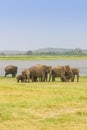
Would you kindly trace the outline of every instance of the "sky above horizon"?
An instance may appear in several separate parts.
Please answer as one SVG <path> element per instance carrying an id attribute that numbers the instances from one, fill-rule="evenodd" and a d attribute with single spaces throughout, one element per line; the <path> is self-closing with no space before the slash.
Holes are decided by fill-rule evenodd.
<path id="1" fill-rule="evenodd" d="M 22 50 L 22 51 L 39 49 L 40 48 L 49 48 L 47 47 L 56 48 L 76 48 L 87 49 L 87 0 L 0 0 L 0 50 Z"/>

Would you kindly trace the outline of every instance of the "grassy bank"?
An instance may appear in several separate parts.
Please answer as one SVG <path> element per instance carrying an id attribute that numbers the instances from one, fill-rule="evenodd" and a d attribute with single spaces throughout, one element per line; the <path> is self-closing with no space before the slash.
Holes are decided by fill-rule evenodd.
<path id="1" fill-rule="evenodd" d="M 17 83 L 15 78 L 8 78 L 0 77 L 0 130 L 87 130 L 87 77 L 81 77 L 79 83 L 76 82 L 72 83 L 62 83 L 58 81 L 54 82 L 49 82 L 43 83 L 37 82 L 39 83 Z"/>
<path id="2" fill-rule="evenodd" d="M 28 55 L 30 56 L 24 55 L 20 55 L 22 56 L 0 56 L 0 60 L 55 60 L 59 59 L 57 60 L 63 59 L 61 60 L 68 59 L 75 59 L 73 60 L 77 59 L 75 60 L 83 59 L 87 59 L 87 56 L 76 56 L 62 55 L 57 56 L 53 55 L 55 56 L 51 55 L 46 55 L 48 56 L 44 55 L 45 56 L 41 55 L 43 56 L 37 55 Z"/>

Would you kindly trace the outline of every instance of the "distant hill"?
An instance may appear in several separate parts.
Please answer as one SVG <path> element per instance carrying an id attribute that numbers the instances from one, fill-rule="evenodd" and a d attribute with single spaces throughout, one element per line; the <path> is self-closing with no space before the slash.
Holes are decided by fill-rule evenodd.
<path id="1" fill-rule="evenodd" d="M 69 49 L 61 48 L 40 48 L 42 49 L 38 49 L 34 51 L 36 53 L 40 53 L 45 52 L 43 53 L 52 52 L 59 53 L 60 52 L 61 53 L 69 51 L 69 52 L 72 51 L 73 51 L 73 49 Z"/>
<path id="2" fill-rule="evenodd" d="M 0 55 L 19 55 L 26 54 L 26 51 L 19 51 L 7 50 L 0 50 Z"/>
<path id="3" fill-rule="evenodd" d="M 40 48 L 42 49 L 33 50 L 35 51 L 30 50 L 24 51 L 20 51 L 6 50 L 2 50 L 0 51 L 0 55 L 87 55 L 87 49 L 83 49 L 77 48 L 73 49 L 59 48 Z"/>
<path id="4" fill-rule="evenodd" d="M 73 49 L 59 48 L 40 48 L 42 49 L 38 49 L 33 52 L 35 54 L 87 54 L 87 49 L 83 49 L 77 48 Z"/>

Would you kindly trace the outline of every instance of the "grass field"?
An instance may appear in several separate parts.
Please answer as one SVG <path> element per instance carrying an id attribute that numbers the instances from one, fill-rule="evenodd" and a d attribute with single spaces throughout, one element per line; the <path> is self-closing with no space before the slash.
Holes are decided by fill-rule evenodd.
<path id="1" fill-rule="evenodd" d="M 77 56 L 73 55 L 75 56 L 65 55 L 28 55 L 30 56 L 24 55 L 18 55 L 16 56 L 0 56 L 0 60 L 55 60 L 59 59 L 57 60 L 63 59 L 61 60 L 66 59 L 75 59 L 73 60 L 77 59 L 75 60 L 83 59 L 87 59 L 87 56 L 83 55 L 84 56 L 79 56 L 75 55 Z"/>
<path id="2" fill-rule="evenodd" d="M 87 130 L 87 77 L 80 77 L 80 81 L 78 84 L 77 82 L 71 83 L 72 82 L 66 83 L 62 83 L 58 81 L 52 82 L 40 83 L 42 82 L 34 83 L 17 83 L 15 78 L 8 78 L 0 77 L 0 130 Z"/>

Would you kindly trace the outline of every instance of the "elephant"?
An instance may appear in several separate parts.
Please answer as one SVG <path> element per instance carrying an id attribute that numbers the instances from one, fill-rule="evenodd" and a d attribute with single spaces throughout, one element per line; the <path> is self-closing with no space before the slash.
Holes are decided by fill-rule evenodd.
<path id="1" fill-rule="evenodd" d="M 24 78 L 22 74 L 18 75 L 17 76 L 16 78 L 18 83 L 20 81 L 23 82 L 24 82 Z"/>
<path id="2" fill-rule="evenodd" d="M 31 73 L 30 69 L 25 69 L 21 72 L 23 73 L 21 74 L 23 78 L 24 82 L 29 82 L 31 79 L 33 83 L 34 82 L 38 81 L 36 76 L 34 75 L 33 79 Z"/>
<path id="3" fill-rule="evenodd" d="M 27 82 L 28 81 L 29 83 L 30 79 L 30 73 L 29 69 L 24 69 L 24 71 L 23 69 L 21 73 L 23 74 L 21 74 L 24 78 L 24 82 Z"/>
<path id="4" fill-rule="evenodd" d="M 79 82 L 79 69 L 77 68 L 69 68 L 71 69 L 71 73 L 67 73 L 65 74 L 67 81 L 69 81 L 74 82 L 75 78 L 76 75 L 77 79 L 77 82 Z M 64 80 L 62 79 L 61 79 L 62 81 Z"/>
<path id="5" fill-rule="evenodd" d="M 81 71 L 77 68 L 71 68 L 73 74 L 73 78 L 71 78 L 71 80 L 73 83 L 75 79 L 75 75 L 77 78 L 77 82 L 79 82 L 79 73 Z"/>
<path id="6" fill-rule="evenodd" d="M 11 76 L 14 77 L 15 77 L 17 73 L 17 66 L 11 65 L 9 65 L 5 67 L 5 77 L 9 74 L 13 75 Z"/>
<path id="7" fill-rule="evenodd" d="M 44 82 L 48 80 L 49 81 L 50 81 L 51 71 L 52 71 L 52 67 L 50 66 L 38 64 L 29 68 L 30 75 L 32 79 L 33 82 L 34 80 L 35 76 L 36 77 L 40 80 L 38 81 Z M 48 77 L 48 73 L 49 75 L 49 80 Z"/>
<path id="8" fill-rule="evenodd" d="M 74 77 L 73 76 L 72 71 L 69 65 L 62 66 L 58 66 L 58 65 L 52 68 L 52 81 L 55 81 L 55 77 L 60 77 L 61 81 L 64 82 L 68 82 L 70 78 Z"/>

